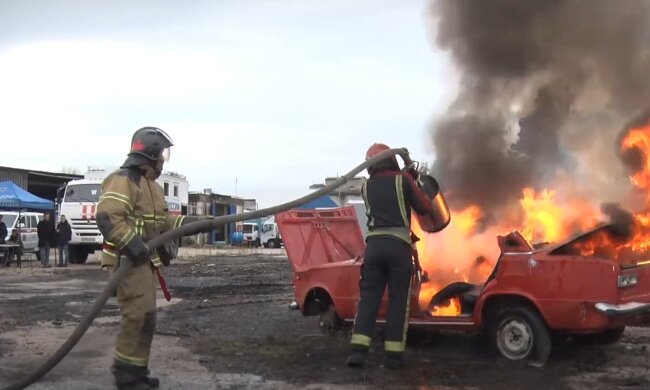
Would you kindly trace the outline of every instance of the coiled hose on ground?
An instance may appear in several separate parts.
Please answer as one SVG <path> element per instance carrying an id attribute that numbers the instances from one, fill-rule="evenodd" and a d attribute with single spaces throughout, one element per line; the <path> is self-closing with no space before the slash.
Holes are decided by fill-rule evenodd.
<path id="1" fill-rule="evenodd" d="M 188 224 L 164 233 L 147 242 L 148 246 L 153 250 L 168 241 L 175 240 L 185 236 L 196 234 L 229 223 L 264 217 L 295 208 L 320 197 L 328 194 L 348 181 L 366 168 L 388 157 L 396 155 L 406 156 L 408 153 L 406 149 L 389 149 L 359 165 L 343 176 L 339 177 L 336 181 L 310 194 L 295 200 L 277 206 L 246 213 L 218 217 Z M 53 355 L 42 364 L 33 372 L 19 381 L 4 388 L 1 390 L 18 390 L 26 388 L 40 379 L 59 363 L 77 343 L 85 333 L 112 293 L 121 279 L 132 267 L 132 262 L 127 259 L 127 261 L 121 261 L 119 266 L 108 283 L 86 315 L 71 334 Z"/>

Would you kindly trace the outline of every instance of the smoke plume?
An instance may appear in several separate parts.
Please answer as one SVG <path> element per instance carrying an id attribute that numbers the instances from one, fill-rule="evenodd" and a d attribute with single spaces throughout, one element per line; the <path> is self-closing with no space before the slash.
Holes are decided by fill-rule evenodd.
<path id="1" fill-rule="evenodd" d="M 610 234 L 619 241 L 624 241 L 630 239 L 634 235 L 635 220 L 633 215 L 616 203 L 603 203 L 601 207 L 602 212 L 609 217 L 609 223 L 613 226 L 610 230 Z"/>
<path id="2" fill-rule="evenodd" d="M 595 188 L 602 201 L 615 198 L 627 179 L 624 167 L 618 160 L 617 136 L 627 123 L 650 105 L 650 2 L 643 0 L 543 0 L 439 0 L 432 3 L 431 14 L 436 21 L 435 44 L 448 52 L 461 75 L 459 93 L 443 117 L 434 120 L 431 131 L 436 157 L 433 170 L 453 206 L 460 207 L 475 203 L 488 213 L 494 213 L 519 198 L 523 187 L 541 188 L 551 184 L 560 176 Z"/>

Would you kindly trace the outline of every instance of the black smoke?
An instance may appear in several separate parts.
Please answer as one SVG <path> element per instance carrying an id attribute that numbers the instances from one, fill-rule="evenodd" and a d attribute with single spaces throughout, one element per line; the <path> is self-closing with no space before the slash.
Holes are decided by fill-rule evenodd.
<path id="1" fill-rule="evenodd" d="M 440 0 L 432 2 L 431 15 L 437 22 L 435 45 L 448 52 L 461 75 L 459 94 L 443 116 L 434 121 L 431 132 L 436 156 L 433 171 L 454 206 L 476 203 L 488 212 L 494 212 L 520 198 L 523 186 L 542 187 L 550 184 L 559 172 L 583 179 L 592 174 L 597 177 L 618 172 L 614 169 L 617 150 L 615 143 L 616 135 L 628 120 L 650 104 L 650 1 L 640 0 L 488 0 Z"/>
<path id="2" fill-rule="evenodd" d="M 609 230 L 610 236 L 618 241 L 623 242 L 632 238 L 635 232 L 636 222 L 632 213 L 626 210 L 620 205 L 616 203 L 603 203 L 601 206 L 601 210 L 609 219 L 609 223 L 611 226 Z"/>

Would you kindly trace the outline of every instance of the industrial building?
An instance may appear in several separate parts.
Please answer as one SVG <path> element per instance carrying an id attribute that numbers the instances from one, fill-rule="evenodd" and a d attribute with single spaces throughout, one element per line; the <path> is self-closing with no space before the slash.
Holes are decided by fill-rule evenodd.
<path id="1" fill-rule="evenodd" d="M 362 191 L 362 186 L 366 179 L 363 177 L 354 177 L 338 188 L 332 191 L 327 195 L 339 206 L 345 206 L 350 204 L 361 203 L 363 202 Z M 336 177 L 329 177 L 325 179 L 324 184 L 314 184 L 309 187 L 310 190 L 318 190 L 334 182 L 340 178 Z"/>
<path id="2" fill-rule="evenodd" d="M 187 215 L 192 216 L 222 216 L 242 213 L 248 211 L 253 211 L 257 209 L 257 202 L 253 199 L 244 199 L 222 194 L 213 193 L 211 189 L 204 189 L 204 192 L 189 192 L 188 211 Z M 236 224 L 232 223 L 223 225 L 209 233 L 205 233 L 194 236 L 195 244 L 202 245 L 214 245 L 230 243 L 231 234 L 236 230 Z"/>
<path id="3" fill-rule="evenodd" d="M 55 201 L 57 194 L 57 189 L 64 186 L 71 180 L 80 179 L 84 179 L 83 175 L 64 173 L 40 171 L 0 166 L 0 181 L 11 181 L 20 187 L 32 194 L 42 198 Z"/>

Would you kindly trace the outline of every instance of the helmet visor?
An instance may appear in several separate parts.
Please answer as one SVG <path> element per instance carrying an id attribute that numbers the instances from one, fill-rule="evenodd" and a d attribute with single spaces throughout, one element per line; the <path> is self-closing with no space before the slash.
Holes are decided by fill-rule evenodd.
<path id="1" fill-rule="evenodd" d="M 156 128 L 156 129 L 161 136 L 168 142 L 170 146 L 173 146 L 173 142 L 171 138 L 166 132 L 159 128 Z"/>
<path id="2" fill-rule="evenodd" d="M 164 162 L 169 162 L 170 158 L 170 154 L 171 152 L 169 146 L 162 151 L 161 155 Z"/>

